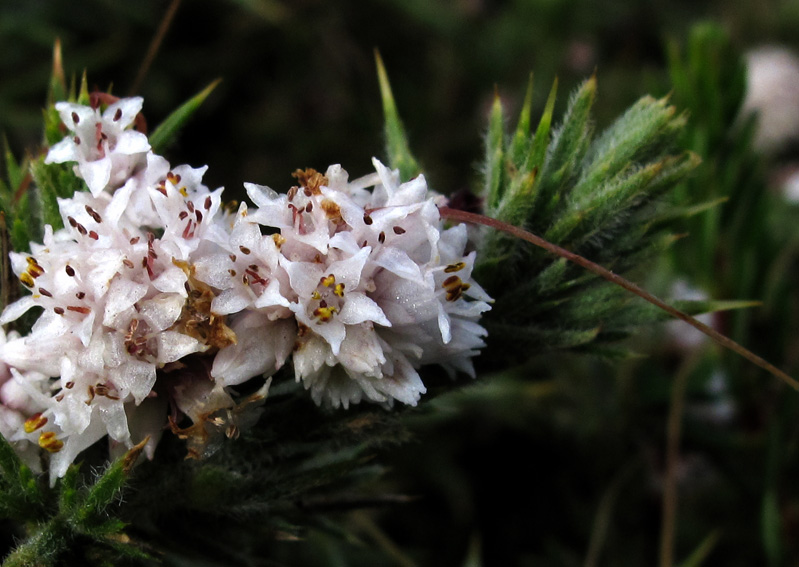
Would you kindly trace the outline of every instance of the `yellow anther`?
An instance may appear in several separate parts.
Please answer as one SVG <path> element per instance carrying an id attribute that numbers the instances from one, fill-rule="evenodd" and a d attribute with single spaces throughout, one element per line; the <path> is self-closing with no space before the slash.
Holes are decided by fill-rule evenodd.
<path id="1" fill-rule="evenodd" d="M 345 284 L 341 283 L 337 284 L 336 283 L 334 290 L 334 294 L 338 296 L 338 297 L 342 297 L 344 296 L 344 292 Z"/>
<path id="2" fill-rule="evenodd" d="M 445 273 L 451 273 L 456 272 L 461 270 L 465 267 L 465 263 L 463 262 L 456 262 L 458 263 L 451 264 L 447 266 L 444 270 Z"/>
<path id="3" fill-rule="evenodd" d="M 32 287 L 34 286 L 34 282 L 32 277 L 31 276 L 28 272 L 24 272 L 20 275 L 20 279 L 22 283 L 28 287 Z"/>
<path id="4" fill-rule="evenodd" d="M 48 421 L 47 417 L 43 417 L 41 412 L 35 414 L 29 418 L 24 422 L 24 429 L 26 433 L 31 433 L 39 429 L 45 425 Z"/>
<path id="5" fill-rule="evenodd" d="M 335 277 L 332 273 L 330 275 L 322 277 L 320 280 L 320 284 L 326 287 L 330 287 L 335 284 Z"/>
<path id="6" fill-rule="evenodd" d="M 272 235 L 272 238 L 278 248 L 282 246 L 286 241 L 286 238 L 281 235 L 276 233 Z"/>
<path id="7" fill-rule="evenodd" d="M 338 310 L 335 306 L 328 306 L 326 307 L 320 307 L 314 310 L 313 315 L 318 318 L 320 323 L 328 322 Z"/>
<path id="8" fill-rule="evenodd" d="M 188 192 L 185 186 L 179 189 L 180 194 L 184 197 L 186 197 L 188 196 Z"/>
<path id="9" fill-rule="evenodd" d="M 63 447 L 64 443 L 56 437 L 56 433 L 51 431 L 41 433 L 38 442 L 39 446 L 44 449 L 51 453 L 55 453 L 60 451 Z"/>
<path id="10" fill-rule="evenodd" d="M 311 297 L 314 300 L 320 300 L 321 298 L 321 296 L 318 291 L 313 291 Z"/>

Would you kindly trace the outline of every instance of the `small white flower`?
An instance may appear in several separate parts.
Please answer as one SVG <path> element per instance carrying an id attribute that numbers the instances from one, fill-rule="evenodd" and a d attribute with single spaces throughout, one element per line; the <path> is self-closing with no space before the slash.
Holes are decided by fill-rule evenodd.
<path id="1" fill-rule="evenodd" d="M 76 171 L 84 180 L 95 197 L 105 189 L 113 189 L 123 184 L 137 168 L 143 165 L 146 152 L 151 148 L 145 135 L 129 128 L 142 107 L 143 101 L 139 96 L 120 100 L 108 106 L 104 112 L 89 107 L 67 102 L 60 102 L 55 105 L 63 123 L 72 134 L 51 148 L 44 163 L 60 163 L 77 161 Z"/>

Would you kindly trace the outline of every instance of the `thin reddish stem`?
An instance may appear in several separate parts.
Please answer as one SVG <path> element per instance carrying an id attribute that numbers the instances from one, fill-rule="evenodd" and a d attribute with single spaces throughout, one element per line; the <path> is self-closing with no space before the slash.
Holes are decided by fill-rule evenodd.
<path id="1" fill-rule="evenodd" d="M 619 286 L 694 327 L 724 347 L 735 352 L 759 367 L 779 378 L 796 390 L 799 390 L 799 382 L 778 368 L 731 339 L 689 315 L 673 307 L 624 278 L 587 259 L 520 228 L 489 217 L 441 206 L 439 210 L 442 217 L 457 221 L 484 225 L 504 232 L 542 248 L 553 254 L 564 258 Z"/>

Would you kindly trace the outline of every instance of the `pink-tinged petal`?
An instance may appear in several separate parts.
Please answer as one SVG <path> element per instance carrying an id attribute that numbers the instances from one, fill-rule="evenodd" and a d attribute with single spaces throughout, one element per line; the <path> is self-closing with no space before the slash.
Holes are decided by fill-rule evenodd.
<path id="1" fill-rule="evenodd" d="M 105 189 L 109 182 L 112 168 L 112 161 L 108 155 L 107 157 L 93 161 L 81 161 L 78 166 L 81 176 L 84 180 L 89 188 L 93 196 L 96 197 Z"/>
<path id="2" fill-rule="evenodd" d="M 356 292 L 345 293 L 345 301 L 340 313 L 336 316 L 336 320 L 345 325 L 356 325 L 368 321 L 372 321 L 377 324 L 387 327 L 391 327 L 391 323 L 386 317 L 383 311 L 377 303 L 362 293 Z"/>

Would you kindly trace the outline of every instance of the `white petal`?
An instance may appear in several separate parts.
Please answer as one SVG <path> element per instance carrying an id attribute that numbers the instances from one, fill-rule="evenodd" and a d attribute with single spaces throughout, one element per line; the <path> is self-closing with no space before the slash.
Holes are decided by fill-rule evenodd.
<path id="1" fill-rule="evenodd" d="M 34 307 L 36 303 L 32 296 L 26 296 L 7 306 L 0 317 L 0 324 L 4 325 L 15 320 L 27 312 L 30 308 Z"/>
<path id="2" fill-rule="evenodd" d="M 383 326 L 390 327 L 391 323 L 386 317 L 379 305 L 374 301 L 362 293 L 356 292 L 345 293 L 345 302 L 341 311 L 336 318 L 340 322 L 346 325 L 353 325 L 361 323 L 365 321 L 372 321 Z"/>
<path id="3" fill-rule="evenodd" d="M 110 157 L 108 157 L 93 161 L 81 161 L 78 166 L 81 176 L 84 180 L 89 188 L 93 196 L 96 197 L 105 189 L 109 182 L 111 174 L 112 164 Z"/>
<path id="4" fill-rule="evenodd" d="M 111 375 L 113 381 L 117 388 L 133 395 L 136 403 L 139 404 L 151 392 L 156 380 L 156 370 L 154 364 L 136 360 L 130 360 L 125 364 L 121 365 L 119 368 L 112 370 Z"/>
<path id="5" fill-rule="evenodd" d="M 158 359 L 159 363 L 164 363 L 173 362 L 190 354 L 202 350 L 203 346 L 197 339 L 175 331 L 164 331 L 158 335 Z"/>

